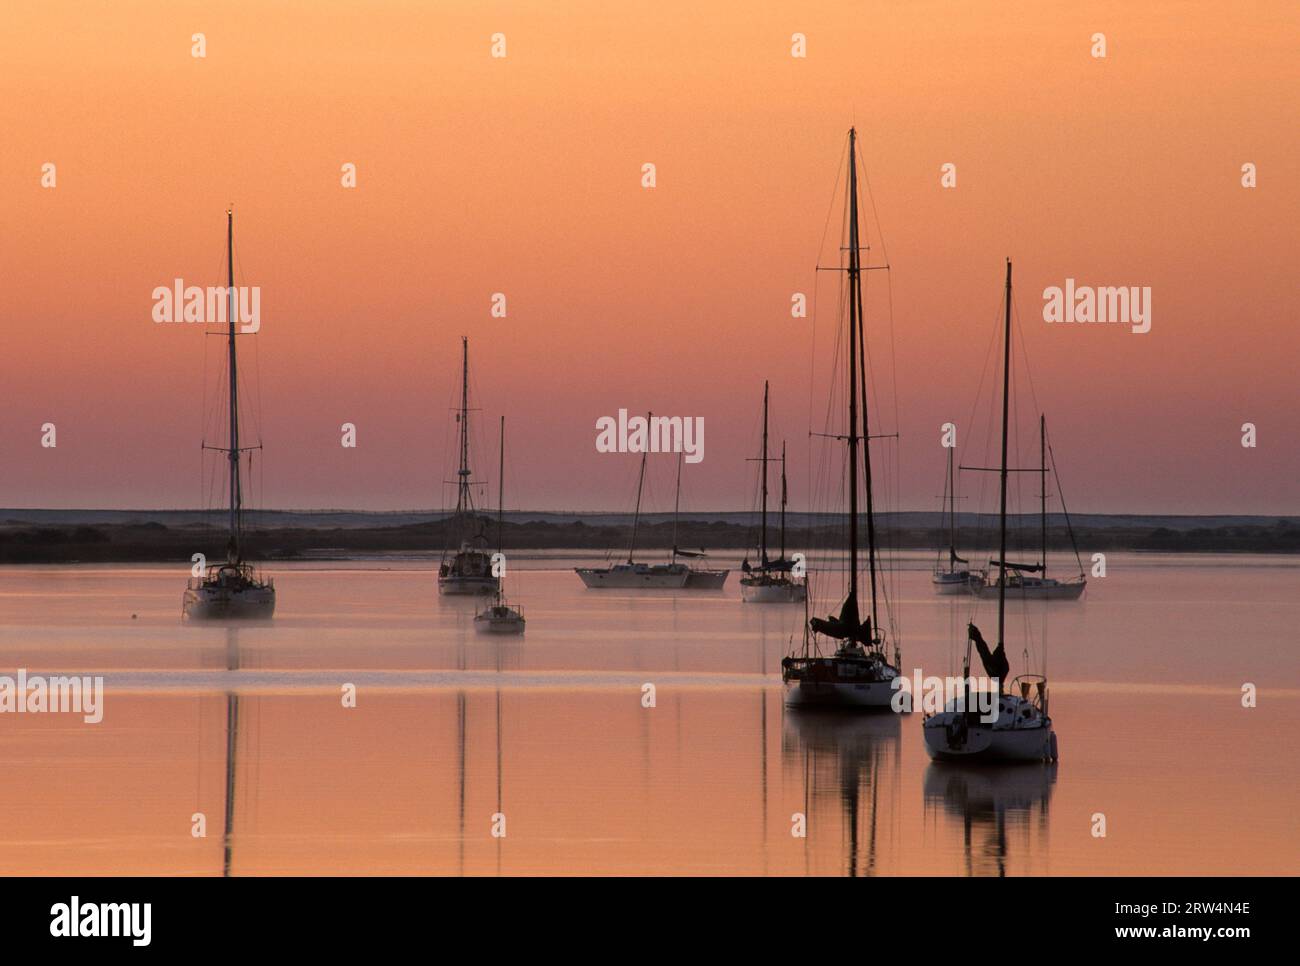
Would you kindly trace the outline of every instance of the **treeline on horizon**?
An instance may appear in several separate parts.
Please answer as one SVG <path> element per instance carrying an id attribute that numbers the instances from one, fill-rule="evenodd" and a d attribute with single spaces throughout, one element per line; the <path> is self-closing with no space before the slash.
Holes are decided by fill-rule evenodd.
<path id="1" fill-rule="evenodd" d="M 194 553 L 204 553 L 211 562 L 225 557 L 226 532 L 223 527 L 200 525 L 174 526 L 152 523 L 45 526 L 11 524 L 0 528 L 0 563 L 145 562 L 188 562 Z M 248 527 L 244 533 L 248 559 L 283 560 L 391 552 L 439 553 L 455 539 L 449 519 L 398 526 L 350 527 Z M 1075 540 L 1085 559 L 1095 551 L 1138 551 L 1170 553 L 1233 552 L 1300 554 L 1300 525 L 1284 519 L 1270 525 L 1239 525 L 1181 529 L 1142 527 L 1075 528 Z M 500 531 L 504 550 L 561 549 L 626 552 L 631 526 L 533 521 L 524 523 L 505 522 Z M 754 527 L 721 521 L 680 521 L 676 526 L 677 547 L 743 553 L 757 546 Z M 943 527 L 884 527 L 879 527 L 879 545 L 910 550 L 935 549 L 948 543 Z M 789 528 L 785 542 L 788 550 L 822 550 L 843 546 L 843 527 Z M 637 551 L 666 551 L 673 546 L 674 525 L 670 522 L 643 522 L 637 531 Z M 1011 545 L 1019 555 L 1036 554 L 1040 530 L 1026 524 L 1012 528 Z M 959 553 L 981 565 L 994 534 L 981 531 L 972 550 L 970 535 L 959 537 Z M 1048 546 L 1055 553 L 1071 551 L 1070 535 L 1062 526 L 1048 530 Z M 491 549 L 497 545 L 497 521 L 486 516 L 477 519 L 477 529 Z M 776 556 L 778 538 L 775 529 L 769 532 L 769 553 Z"/>

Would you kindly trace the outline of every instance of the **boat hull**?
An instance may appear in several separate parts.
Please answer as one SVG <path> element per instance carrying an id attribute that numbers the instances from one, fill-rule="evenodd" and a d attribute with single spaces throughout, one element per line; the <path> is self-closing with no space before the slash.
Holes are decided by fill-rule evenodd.
<path id="1" fill-rule="evenodd" d="M 521 618 L 515 619 L 505 619 L 476 617 L 474 622 L 476 633 L 503 635 L 514 635 L 523 634 L 525 630 L 525 619 Z"/>
<path id="2" fill-rule="evenodd" d="M 722 589 L 729 574 L 729 570 L 689 570 L 684 586 L 687 589 Z"/>
<path id="3" fill-rule="evenodd" d="M 943 595 L 963 595 L 969 593 L 970 573 L 965 571 L 947 572 L 941 571 L 932 574 L 932 585 L 936 594 Z"/>
<path id="4" fill-rule="evenodd" d="M 833 710 L 891 710 L 891 702 L 896 690 L 887 682 L 833 682 L 802 680 L 791 680 L 786 683 L 785 706 L 793 708 Z"/>
<path id="5" fill-rule="evenodd" d="M 751 603 L 801 603 L 807 599 L 807 584 L 800 582 L 758 583 L 746 583 L 743 578 L 740 583 L 742 600 Z"/>
<path id="6" fill-rule="evenodd" d="M 969 761 L 1038 762 L 1055 760 L 1055 737 L 1050 725 L 1038 725 L 1028 728 L 998 728 L 978 722 L 969 726 L 963 741 L 956 745 L 949 740 L 949 727 L 958 712 L 943 712 L 928 719 L 922 725 L 927 754 L 936 761 Z"/>
<path id="7" fill-rule="evenodd" d="M 489 576 L 485 577 L 471 576 L 439 576 L 438 578 L 438 589 L 440 594 L 451 596 L 471 596 L 496 593 L 499 589 L 499 579 Z"/>
<path id="8" fill-rule="evenodd" d="M 1013 600 L 1078 600 L 1086 587 L 1086 582 L 1080 581 L 1071 582 L 1021 585 L 1008 585 L 1006 592 L 1007 598 Z M 999 596 L 997 583 L 986 583 L 975 580 L 968 585 L 968 591 L 981 599 L 995 599 Z"/>
<path id="9" fill-rule="evenodd" d="M 588 568 L 576 568 L 576 572 L 587 588 L 592 589 L 677 589 L 685 586 L 687 575 L 685 571 L 664 572 L 651 570 L 619 570 Z"/>
<path id="10" fill-rule="evenodd" d="M 193 620 L 262 620 L 271 618 L 274 614 L 276 599 L 274 588 L 258 587 L 237 589 L 202 587 L 185 590 L 183 598 L 183 616 Z"/>

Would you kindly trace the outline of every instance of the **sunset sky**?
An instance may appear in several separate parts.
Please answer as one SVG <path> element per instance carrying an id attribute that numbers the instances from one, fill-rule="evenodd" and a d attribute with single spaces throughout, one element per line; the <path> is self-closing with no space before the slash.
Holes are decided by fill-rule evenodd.
<path id="1" fill-rule="evenodd" d="M 595 420 L 623 409 L 705 418 L 705 461 L 686 470 L 683 505 L 695 511 L 748 508 L 764 378 L 772 381 L 774 438 L 789 441 L 793 505 L 806 505 L 810 431 L 823 432 L 836 279 L 813 268 L 834 262 L 846 130 L 855 124 L 891 269 L 893 347 L 881 272 L 872 275 L 868 322 L 882 399 L 898 398 L 899 509 L 933 509 L 944 478 L 939 425 L 969 420 L 998 312 L 1005 257 L 1015 259 L 1017 306 L 1038 403 L 1046 410 L 1072 511 L 1300 514 L 1300 282 L 1300 5 L 1207 3 L 515 2 L 11 3 L 0 39 L 0 181 L 7 208 L 0 263 L 0 357 L 4 358 L 0 506 L 176 508 L 203 504 L 199 446 L 219 342 L 195 326 L 154 324 L 151 293 L 157 285 L 223 283 L 225 207 L 234 204 L 238 283 L 262 287 L 262 331 L 239 342 L 249 377 L 258 376 L 264 479 L 254 494 L 265 507 L 386 509 L 446 506 L 450 492 L 461 335 L 468 335 L 479 425 L 476 469 L 495 477 L 497 418 L 507 417 L 508 504 L 527 509 L 629 509 L 638 457 L 595 451 Z M 1065 282 L 1152 288 L 1152 330 L 1042 322 L 1042 290 Z M 654 509 L 671 509 L 672 458 L 659 458 Z M 792 293 L 818 294 L 817 319 L 790 317 Z M 357 424 L 358 448 L 340 447 L 341 423 Z M 494 292 L 507 294 L 508 317 L 489 315 Z M 793 33 L 807 35 L 807 58 L 791 57 Z M 57 448 L 40 446 L 45 422 L 57 425 Z M 1244 422 L 1257 424 L 1258 446 L 1241 446 Z M 957 187 L 940 187 L 943 164 L 956 164 Z M 357 165 L 357 188 L 339 184 L 346 162 Z M 640 186 L 645 162 L 657 165 L 657 187 Z M 506 34 L 507 57 L 489 56 L 496 32 Z M 41 187 L 43 164 L 56 164 L 57 187 Z M 1095 32 L 1106 34 L 1107 57 L 1090 56 Z M 1258 187 L 1241 186 L 1244 163 L 1257 166 Z M 206 57 L 190 55 L 196 32 L 206 34 Z"/>

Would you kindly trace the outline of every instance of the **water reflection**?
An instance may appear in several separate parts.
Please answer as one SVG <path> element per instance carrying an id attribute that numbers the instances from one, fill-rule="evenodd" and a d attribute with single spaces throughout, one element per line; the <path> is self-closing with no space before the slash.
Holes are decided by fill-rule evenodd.
<path id="1" fill-rule="evenodd" d="M 900 733 L 904 716 L 891 713 L 867 714 L 797 711 L 786 709 L 783 717 L 782 750 L 786 769 L 799 773 L 808 828 L 805 843 L 805 871 L 813 875 L 821 871 L 812 866 L 816 857 L 842 855 L 840 866 L 833 871 L 851 876 L 870 875 L 895 867 L 894 848 L 897 842 L 901 769 Z M 828 849 L 825 829 L 840 828 L 841 849 Z"/>
<path id="2" fill-rule="evenodd" d="M 959 819 L 961 824 L 965 875 L 1006 877 L 1013 850 L 1021 850 L 1024 865 L 1047 853 L 1051 794 L 1057 774 L 1057 764 L 1015 764 L 1000 766 L 979 766 L 945 762 L 929 764 L 924 777 L 924 799 L 927 821 L 937 809 L 941 814 Z"/>

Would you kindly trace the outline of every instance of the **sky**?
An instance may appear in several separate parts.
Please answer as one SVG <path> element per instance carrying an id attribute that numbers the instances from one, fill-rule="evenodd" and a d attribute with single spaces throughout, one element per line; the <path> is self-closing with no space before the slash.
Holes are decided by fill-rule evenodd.
<path id="1" fill-rule="evenodd" d="M 704 418 L 705 457 L 683 470 L 683 509 L 750 508 L 763 381 L 772 383 L 772 437 L 788 443 L 792 506 L 814 503 L 811 467 L 824 464 L 827 401 L 836 328 L 837 265 L 846 132 L 855 125 L 870 193 L 868 258 L 890 266 L 869 276 L 867 320 L 879 424 L 895 509 L 934 509 L 943 486 L 942 423 L 958 423 L 960 445 L 992 377 L 984 362 L 998 323 L 1005 258 L 1015 260 L 1015 306 L 1027 369 L 1018 369 L 1017 422 L 1030 435 L 1037 408 L 1045 410 L 1071 512 L 1295 514 L 1300 511 L 1300 409 L 1295 404 L 1300 294 L 1295 267 L 1300 230 L 1300 5 L 1205 3 L 862 3 L 352 2 L 75 4 L 56 1 L 10 6 L 0 42 L 0 183 L 8 212 L 0 257 L 3 507 L 180 508 L 211 500 L 201 450 L 221 344 L 198 325 L 152 321 L 156 286 L 223 283 L 226 206 L 234 204 L 237 283 L 261 288 L 261 330 L 239 340 L 257 456 L 253 502 L 270 508 L 437 508 L 451 501 L 461 335 L 470 339 L 477 474 L 495 479 L 498 418 L 507 418 L 507 506 L 532 509 L 627 510 L 634 499 L 638 456 L 596 451 L 596 421 L 620 410 Z M 1043 291 L 1070 278 L 1080 285 L 1150 287 L 1152 328 L 1043 322 Z M 671 510 L 673 457 L 653 457 L 648 509 Z M 792 318 L 792 295 L 805 292 L 817 312 Z M 341 424 L 356 425 L 356 448 L 341 446 Z M 506 295 L 506 317 L 492 316 L 493 293 Z M 342 165 L 356 165 L 356 187 L 342 186 Z M 806 37 L 806 57 L 791 56 L 793 34 Z M 492 57 L 493 34 L 505 35 L 505 57 Z M 1242 446 L 1243 424 L 1254 423 L 1256 446 Z M 1255 165 L 1256 187 L 1243 187 L 1243 164 Z M 942 185 L 942 165 L 955 165 L 956 186 Z"/>

